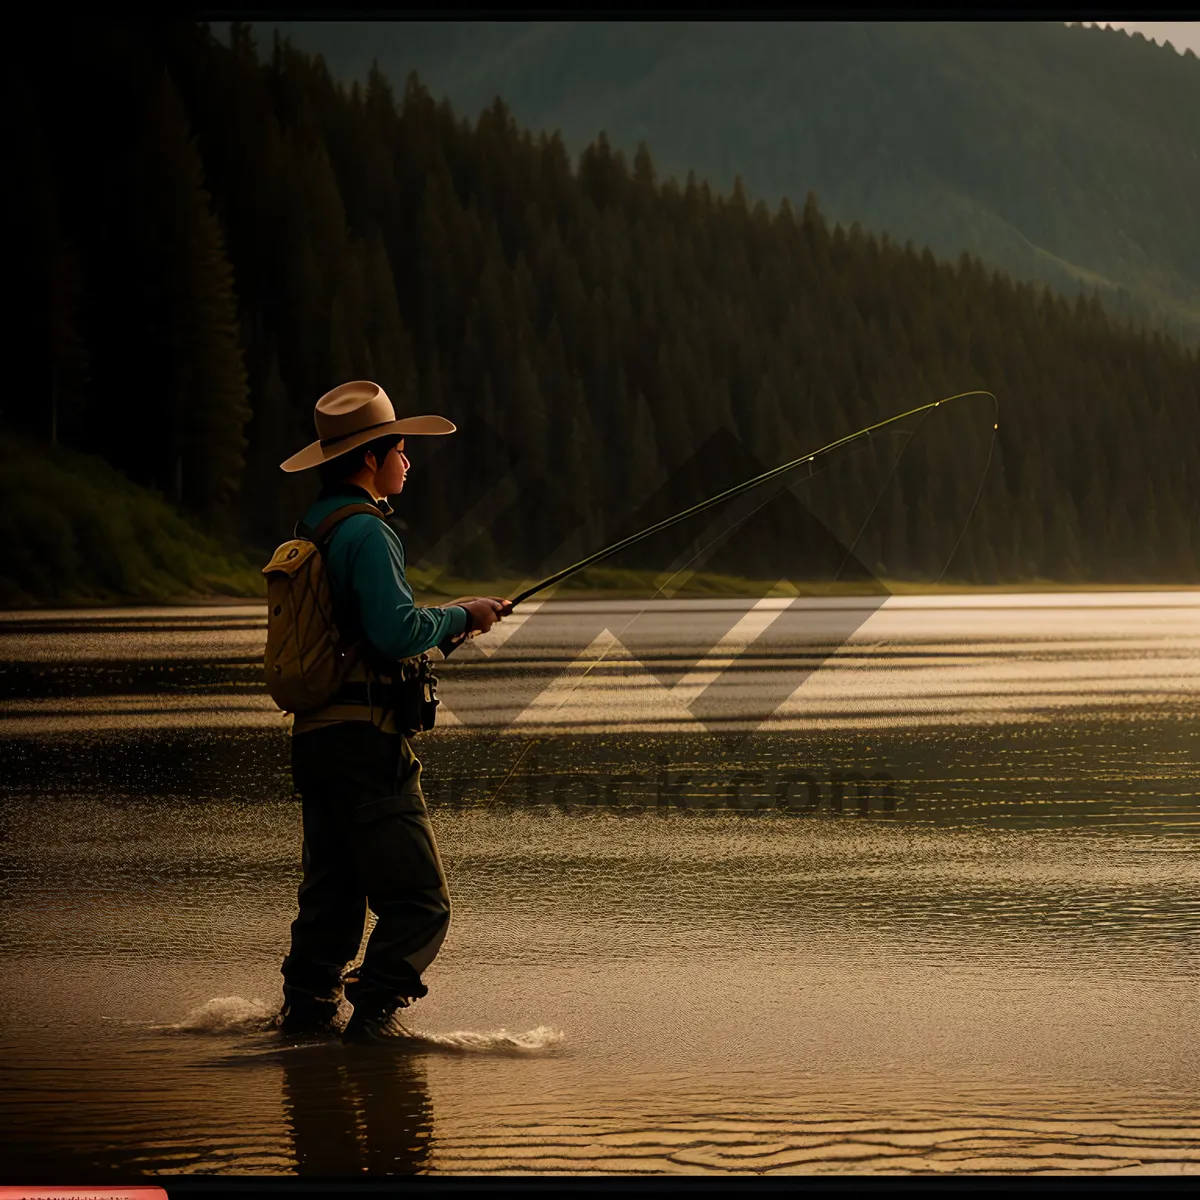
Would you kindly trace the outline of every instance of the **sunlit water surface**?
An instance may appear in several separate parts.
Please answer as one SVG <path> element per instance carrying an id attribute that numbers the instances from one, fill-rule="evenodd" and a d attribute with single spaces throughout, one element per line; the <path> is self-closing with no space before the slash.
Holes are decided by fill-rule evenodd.
<path id="1" fill-rule="evenodd" d="M 833 658 L 806 676 L 775 725 L 745 738 L 697 727 L 663 732 L 632 698 L 638 683 L 615 672 L 585 705 L 583 688 L 502 729 L 469 728 L 468 662 L 442 684 L 446 707 L 465 716 L 417 742 L 456 906 L 452 931 L 411 1021 L 418 1036 L 403 1051 L 279 1045 L 260 1025 L 275 1007 L 299 869 L 299 810 L 289 791 L 286 729 L 256 691 L 259 609 L 23 617 L 0 621 L 4 687 L 0 740 L 0 1162 L 7 1177 L 33 1183 L 151 1174 L 373 1174 L 431 1172 L 1175 1172 L 1200 1170 L 1200 823 L 1195 815 L 1200 732 L 1200 595 L 1014 598 L 875 613 Z M 854 648 L 887 643 L 894 657 L 875 663 Z M 624 723 L 602 715 L 625 687 Z"/>

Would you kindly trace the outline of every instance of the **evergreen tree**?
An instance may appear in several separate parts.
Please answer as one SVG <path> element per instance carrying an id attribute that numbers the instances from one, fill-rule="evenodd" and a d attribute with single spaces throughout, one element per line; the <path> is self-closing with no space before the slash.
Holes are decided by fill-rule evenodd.
<path id="1" fill-rule="evenodd" d="M 6 175 L 10 221 L 21 234 L 13 248 L 12 281 L 16 302 L 11 344 L 15 361 L 10 364 L 10 390 L 20 403 L 0 405 L 0 411 L 8 421 L 56 445 L 63 433 L 68 440 L 81 434 L 88 378 L 88 355 L 80 325 L 82 277 L 78 254 L 65 233 L 56 180 L 38 115 L 22 72 L 11 72 L 6 83 L 12 135 L 10 168 Z"/>
<path id="2" fill-rule="evenodd" d="M 208 515 L 216 512 L 240 490 L 245 448 L 244 427 L 250 415 L 244 366 L 240 347 L 232 269 L 225 252 L 224 240 L 204 186 L 203 168 L 175 88 L 164 70 L 150 88 L 135 178 L 146 291 L 144 321 L 155 342 L 151 361 L 158 370 L 141 377 L 137 386 L 144 394 L 144 417 L 161 431 L 160 485 L 179 502 Z"/>
<path id="3" fill-rule="evenodd" d="M 416 402 L 417 380 L 411 339 L 400 315 L 396 286 L 382 237 L 376 229 L 367 243 L 364 269 L 365 298 L 366 306 L 362 321 L 375 369 L 373 377 L 378 376 L 399 412 L 411 411 Z"/>

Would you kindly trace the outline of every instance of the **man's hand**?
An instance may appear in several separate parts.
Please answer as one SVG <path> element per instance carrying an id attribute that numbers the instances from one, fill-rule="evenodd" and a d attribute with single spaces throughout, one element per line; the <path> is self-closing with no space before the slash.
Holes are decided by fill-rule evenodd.
<path id="1" fill-rule="evenodd" d="M 453 602 L 465 609 L 470 616 L 472 631 L 487 633 L 495 622 L 512 612 L 510 602 L 502 598 L 489 597 L 483 598 L 461 599 Z"/>

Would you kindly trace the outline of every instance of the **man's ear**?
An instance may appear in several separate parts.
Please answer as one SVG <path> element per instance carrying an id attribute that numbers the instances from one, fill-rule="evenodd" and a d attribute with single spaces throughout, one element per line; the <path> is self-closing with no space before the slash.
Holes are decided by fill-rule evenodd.
<path id="1" fill-rule="evenodd" d="M 377 472 L 378 468 L 378 464 L 373 451 L 367 451 L 363 457 L 364 466 L 373 473 Z"/>

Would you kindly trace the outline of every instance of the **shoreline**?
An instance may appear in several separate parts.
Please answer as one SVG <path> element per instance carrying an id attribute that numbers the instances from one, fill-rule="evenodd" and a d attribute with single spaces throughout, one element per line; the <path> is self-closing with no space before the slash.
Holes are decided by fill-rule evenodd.
<path id="1" fill-rule="evenodd" d="M 1200 583 L 1065 583 L 1041 580 L 984 585 L 883 580 L 883 591 L 816 585 L 806 589 L 784 588 L 761 581 L 736 580 L 723 577 L 718 581 L 704 581 L 671 594 L 652 597 L 646 594 L 654 590 L 651 580 L 642 586 L 560 586 L 549 590 L 543 599 L 564 602 L 607 600 L 776 598 L 799 597 L 818 598 L 891 595 L 899 597 L 922 596 L 1042 595 L 1051 594 L 1077 595 L 1127 593 L 1200 592 Z M 17 607 L 0 607 L 0 620 L 27 613 L 76 612 L 80 613 L 138 609 L 205 608 L 221 609 L 266 605 L 265 597 L 221 594 L 193 594 L 164 599 L 144 600 L 117 598 L 81 603 L 54 601 Z M 411 580 L 418 605 L 437 605 L 452 597 L 472 595 L 511 595 L 529 585 L 527 580 L 504 579 L 471 583 L 456 579 L 454 587 L 420 586 Z"/>

